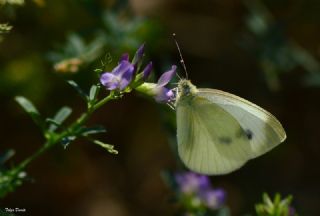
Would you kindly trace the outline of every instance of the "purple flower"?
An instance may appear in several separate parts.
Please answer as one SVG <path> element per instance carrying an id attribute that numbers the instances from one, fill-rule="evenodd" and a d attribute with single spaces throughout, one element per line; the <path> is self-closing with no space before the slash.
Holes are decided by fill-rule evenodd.
<path id="1" fill-rule="evenodd" d="M 122 91 L 124 89 L 129 85 L 132 79 L 135 68 L 133 64 L 126 60 L 122 60 L 118 65 L 118 66 L 113 69 L 111 73 L 110 72 L 106 72 L 101 75 L 100 80 L 101 84 L 107 88 L 105 89 L 112 90 L 118 89 Z"/>
<path id="2" fill-rule="evenodd" d="M 290 206 L 289 207 L 289 212 L 288 216 L 295 216 L 296 215 L 296 211 L 294 207 Z"/>
<path id="3" fill-rule="evenodd" d="M 222 189 L 209 189 L 211 190 L 206 190 L 200 191 L 199 195 L 204 204 L 209 208 L 214 210 L 219 208 L 225 203 L 226 195 L 225 191 Z"/>
<path id="4" fill-rule="evenodd" d="M 142 73 L 143 73 L 143 80 L 146 80 L 149 76 L 150 75 L 153 68 L 153 64 L 151 61 L 144 69 Z"/>
<path id="5" fill-rule="evenodd" d="M 138 49 L 136 52 L 134 57 L 132 61 L 132 64 L 136 65 L 139 64 L 139 63 L 141 60 L 144 54 L 144 52 L 145 44 L 143 43 Z"/>
<path id="6" fill-rule="evenodd" d="M 211 187 L 209 178 L 207 176 L 198 174 L 191 172 L 187 172 L 183 173 L 179 173 L 175 175 L 175 179 L 178 185 L 181 192 L 187 194 L 196 193 L 201 190 L 206 190 L 210 188 Z"/>
<path id="7" fill-rule="evenodd" d="M 202 205 L 213 210 L 217 209 L 223 206 L 225 202 L 226 198 L 226 194 L 224 190 L 219 188 L 214 190 L 211 185 L 210 180 L 208 176 L 198 174 L 191 172 L 185 172 L 183 173 L 178 173 L 174 176 L 180 192 L 184 195 L 191 197 L 195 200 L 199 200 Z"/>
<path id="8" fill-rule="evenodd" d="M 158 81 L 154 90 L 155 96 L 156 101 L 159 102 L 165 103 L 169 102 L 174 98 L 174 94 L 172 90 L 165 87 L 168 84 L 175 74 L 176 67 L 174 64 L 170 70 L 162 74 Z"/>
<path id="9" fill-rule="evenodd" d="M 120 63 L 122 61 L 129 61 L 129 54 L 127 53 L 125 53 L 120 57 L 119 62 Z"/>

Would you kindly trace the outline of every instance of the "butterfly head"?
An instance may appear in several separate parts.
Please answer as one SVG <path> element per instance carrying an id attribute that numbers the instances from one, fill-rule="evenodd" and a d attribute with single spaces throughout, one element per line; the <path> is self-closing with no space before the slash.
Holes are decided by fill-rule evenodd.
<path id="1" fill-rule="evenodd" d="M 178 98 L 185 97 L 192 97 L 197 91 L 197 89 L 189 80 L 185 79 L 181 79 L 178 84 Z"/>

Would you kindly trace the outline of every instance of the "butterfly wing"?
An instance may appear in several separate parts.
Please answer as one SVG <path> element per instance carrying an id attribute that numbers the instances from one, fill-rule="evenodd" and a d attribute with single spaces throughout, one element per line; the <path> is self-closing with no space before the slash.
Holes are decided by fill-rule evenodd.
<path id="1" fill-rule="evenodd" d="M 286 139 L 286 134 L 280 122 L 270 113 L 258 106 L 244 99 L 232 94 L 218 90 L 212 89 L 199 89 L 198 96 L 201 97 L 206 98 L 226 111 L 236 119 L 242 128 L 245 132 L 244 136 L 245 135 L 249 138 L 250 146 L 250 154 L 248 155 L 249 159 L 257 157 L 265 153 L 273 148 L 282 142 Z"/>
<path id="2" fill-rule="evenodd" d="M 213 103 L 205 97 L 196 97 L 198 96 L 185 100 L 180 100 L 177 104 L 176 108 L 177 112 L 177 128 L 178 148 L 179 156 L 187 167 L 194 171 L 205 174 L 225 174 L 239 168 L 250 158 L 251 152 L 250 142 L 246 136 L 242 136 L 245 132 L 237 120 L 227 111 L 221 107 Z"/>

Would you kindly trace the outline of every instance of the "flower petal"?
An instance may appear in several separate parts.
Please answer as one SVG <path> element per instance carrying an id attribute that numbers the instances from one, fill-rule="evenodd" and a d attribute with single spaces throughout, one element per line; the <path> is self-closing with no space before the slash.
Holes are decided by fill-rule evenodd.
<path id="1" fill-rule="evenodd" d="M 145 43 L 143 43 L 138 49 L 136 52 L 134 57 L 132 61 L 132 64 L 138 64 L 141 60 L 142 58 L 144 53 Z"/>
<path id="2" fill-rule="evenodd" d="M 217 209 L 219 208 L 225 203 L 226 195 L 225 191 L 222 189 L 217 189 L 213 190 L 209 190 L 203 191 L 202 192 L 200 195 L 203 201 L 209 208 L 213 209 Z"/>
<path id="3" fill-rule="evenodd" d="M 150 75 L 153 68 L 153 63 L 151 62 L 144 68 L 143 73 L 143 80 L 146 80 L 149 76 Z"/>
<path id="4" fill-rule="evenodd" d="M 215 190 L 215 195 L 217 199 L 219 206 L 223 205 L 225 203 L 226 197 L 226 192 L 222 189 L 215 189 L 214 192 Z"/>
<path id="5" fill-rule="evenodd" d="M 158 102 L 162 103 L 166 103 L 172 100 L 174 96 L 174 94 L 172 90 L 164 87 L 157 87 L 156 91 L 155 100 Z"/>
<path id="6" fill-rule="evenodd" d="M 131 82 L 133 75 L 135 69 L 133 65 L 130 66 L 132 67 L 130 67 L 123 73 L 120 81 L 119 88 L 121 90 L 125 89 L 129 84 Z"/>
<path id="7" fill-rule="evenodd" d="M 158 81 L 157 85 L 160 87 L 162 87 L 169 83 L 172 78 L 175 74 L 176 67 L 174 64 L 171 69 L 168 71 L 162 74 Z"/>
<path id="8" fill-rule="evenodd" d="M 119 62 L 120 63 L 122 61 L 129 61 L 129 54 L 127 53 L 125 53 L 120 57 Z"/>
<path id="9" fill-rule="evenodd" d="M 120 62 L 117 67 L 112 70 L 112 74 L 117 75 L 115 76 L 119 76 L 121 77 L 127 70 L 132 69 L 130 68 L 134 66 L 128 61 L 124 60 Z"/>
<path id="10" fill-rule="evenodd" d="M 107 72 L 101 75 L 100 80 L 101 84 L 104 86 L 109 90 L 113 90 L 117 88 L 118 88 L 119 84 L 120 81 L 118 77 L 111 73 Z"/>
<path id="11" fill-rule="evenodd" d="M 186 193 L 194 193 L 200 191 L 200 192 L 208 190 L 211 190 L 211 186 L 209 177 L 204 175 L 202 175 L 192 172 L 185 172 L 181 173 L 177 173 L 175 176 L 175 178 L 178 184 L 181 191 L 181 192 Z"/>
<path id="12" fill-rule="evenodd" d="M 211 188 L 211 183 L 209 177 L 204 175 L 198 175 L 199 190 L 207 190 Z"/>

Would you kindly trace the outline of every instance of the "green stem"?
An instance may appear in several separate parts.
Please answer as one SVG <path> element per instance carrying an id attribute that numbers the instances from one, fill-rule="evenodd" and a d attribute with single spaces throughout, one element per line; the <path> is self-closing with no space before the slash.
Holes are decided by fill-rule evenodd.
<path id="1" fill-rule="evenodd" d="M 24 169 L 34 160 L 39 156 L 41 155 L 53 146 L 60 142 L 63 138 L 74 133 L 77 128 L 78 128 L 86 122 L 92 114 L 95 111 L 105 104 L 109 101 L 114 99 L 116 98 L 114 94 L 110 93 L 108 96 L 101 100 L 90 108 L 84 113 L 73 123 L 65 130 L 59 134 L 53 134 L 53 136 L 47 140 L 47 142 L 32 155 L 20 163 L 18 167 L 17 172 L 18 172 Z"/>
<path id="2" fill-rule="evenodd" d="M 116 99 L 115 95 L 113 95 L 115 94 L 111 92 L 108 96 L 101 100 L 92 107 L 93 112 L 94 111 L 98 109 L 105 104 L 111 100 Z"/>
<path id="3" fill-rule="evenodd" d="M 20 171 L 26 168 L 26 166 L 34 160 L 39 156 L 49 149 L 52 145 L 53 147 L 53 143 L 51 144 L 48 140 L 46 143 L 33 154 L 29 157 L 23 161 L 22 161 L 18 167 L 18 171 Z"/>

